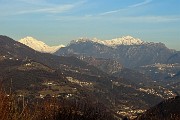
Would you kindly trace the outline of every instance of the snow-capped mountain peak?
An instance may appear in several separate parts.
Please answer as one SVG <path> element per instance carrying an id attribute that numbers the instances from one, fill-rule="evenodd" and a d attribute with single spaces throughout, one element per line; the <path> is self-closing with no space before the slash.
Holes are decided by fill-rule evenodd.
<path id="1" fill-rule="evenodd" d="M 88 42 L 101 43 L 103 41 L 96 39 L 98 38 L 95 38 L 91 39 L 86 37 L 82 37 L 76 40 L 71 41 L 71 43 L 77 43 Z"/>
<path id="2" fill-rule="evenodd" d="M 29 36 L 26 37 L 21 39 L 20 38 L 19 42 L 26 45 L 27 46 L 37 51 L 45 53 L 53 53 L 60 49 L 62 47 L 66 47 L 64 45 L 54 46 L 49 46 L 45 44 L 45 43 L 34 38 Z"/>
<path id="3" fill-rule="evenodd" d="M 105 40 L 104 43 L 109 46 L 126 45 L 139 45 L 145 42 L 143 42 L 143 41 L 137 38 L 133 38 L 132 36 L 125 36 L 121 38 L 117 38 L 110 40 Z"/>
<path id="4" fill-rule="evenodd" d="M 124 37 L 112 39 L 110 40 L 102 40 L 95 38 L 91 39 L 87 38 L 79 38 L 78 40 L 74 40 L 70 43 L 77 43 L 88 42 L 92 42 L 101 44 L 112 47 L 120 45 L 140 45 L 144 43 L 145 43 L 145 42 L 137 38 L 133 38 L 132 36 L 124 36 Z"/>

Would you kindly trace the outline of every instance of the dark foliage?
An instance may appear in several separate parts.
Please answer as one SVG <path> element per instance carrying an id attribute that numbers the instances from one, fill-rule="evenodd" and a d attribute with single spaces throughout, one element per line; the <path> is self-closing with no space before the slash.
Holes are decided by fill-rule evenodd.
<path id="1" fill-rule="evenodd" d="M 170 99 L 166 100 L 162 102 L 156 106 L 150 109 L 138 118 L 136 119 L 139 120 L 180 120 L 180 96 L 177 96 L 177 97 Z"/>

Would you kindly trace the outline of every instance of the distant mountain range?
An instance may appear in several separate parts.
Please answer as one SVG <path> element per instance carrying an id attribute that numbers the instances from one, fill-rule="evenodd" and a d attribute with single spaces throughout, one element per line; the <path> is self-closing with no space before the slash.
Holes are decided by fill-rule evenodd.
<path id="1" fill-rule="evenodd" d="M 71 41 L 71 44 L 75 43 L 90 42 L 102 44 L 106 46 L 113 47 L 115 47 L 119 45 L 138 45 L 145 44 L 145 42 L 141 41 L 143 40 L 133 38 L 132 36 L 125 36 L 121 38 L 117 38 L 110 40 L 100 40 L 96 38 L 91 39 L 85 38 L 79 38 L 81 39 Z"/>
<path id="2" fill-rule="evenodd" d="M 28 98 L 42 98 L 46 96 L 46 95 L 63 97 L 63 99 L 86 99 L 94 103 L 101 103 L 115 115 L 126 116 L 130 117 L 135 116 L 163 100 L 167 98 L 173 97 L 177 94 L 170 89 L 168 89 L 156 83 L 145 75 L 136 71 L 130 69 L 125 68 L 122 64 L 115 60 L 100 58 L 81 56 L 74 56 L 78 54 L 71 56 L 68 54 L 63 56 L 59 56 L 47 53 L 43 53 L 36 51 L 29 47 L 6 36 L 0 36 L 0 80 L 5 86 L 7 91 L 10 87 L 18 95 L 24 94 Z"/>
<path id="3" fill-rule="evenodd" d="M 141 66 L 153 64 L 158 63 L 162 63 L 166 64 L 171 63 L 179 63 L 180 61 L 180 52 L 173 50 L 167 48 L 163 43 L 143 42 L 142 40 L 133 38 L 134 37 L 127 36 L 125 37 L 119 38 L 111 40 L 103 41 L 85 38 L 77 40 L 72 41 L 68 46 L 59 50 L 54 54 L 59 55 L 73 55 L 73 54 L 81 56 L 85 56 L 89 57 L 90 56 L 98 58 L 112 59 L 117 61 L 123 65 L 124 67 L 131 68 L 136 68 Z"/>
<path id="4" fill-rule="evenodd" d="M 72 40 L 69 45 L 66 46 L 66 47 L 62 45 L 58 46 L 50 47 L 41 41 L 39 41 L 31 37 L 27 37 L 18 41 L 28 46 L 37 51 L 47 53 L 51 53 L 60 56 L 73 56 L 77 57 L 86 62 L 97 67 L 98 66 L 101 70 L 107 72 L 109 75 L 109 72 L 116 74 L 119 71 L 114 67 L 117 67 L 117 63 L 125 68 L 135 69 L 137 71 L 152 77 L 152 79 L 157 80 L 169 79 L 173 79 L 173 75 L 177 74 L 180 70 L 179 66 L 180 62 L 180 52 L 175 50 L 168 49 L 163 43 L 159 43 L 147 42 L 141 40 L 137 38 L 134 38 L 130 36 L 124 36 L 126 37 L 111 39 L 113 40 L 100 40 L 96 38 L 92 39 L 85 38 L 81 38 L 77 40 Z M 154 69 L 156 65 L 157 66 L 158 64 L 158 69 Z M 103 66 L 100 64 L 104 63 Z M 168 66 L 166 67 L 162 67 L 164 66 Z M 172 67 L 168 67 L 169 66 L 173 66 Z M 114 63 L 111 62 L 114 61 Z"/>
<path id="5" fill-rule="evenodd" d="M 136 68 L 142 66 L 154 64 L 158 63 L 165 64 L 175 63 L 179 63 L 180 59 L 180 52 L 178 51 L 173 50 L 169 49 L 162 43 L 145 42 L 137 38 L 134 38 L 130 36 L 124 36 L 126 37 L 111 39 L 113 40 L 100 40 L 96 38 L 92 39 L 85 38 L 81 38 L 77 40 L 72 40 L 69 45 L 65 46 L 63 45 L 53 46 L 51 47 L 47 45 L 41 41 L 36 40 L 35 38 L 29 37 L 24 38 L 18 41 L 28 46 L 37 51 L 45 53 L 53 53 L 57 55 L 74 55 L 99 58 L 111 59 L 117 61 L 123 65 L 124 67 L 131 68 Z"/>
<path id="6" fill-rule="evenodd" d="M 44 53 L 53 53 L 60 49 L 61 48 L 66 46 L 63 45 L 53 46 L 49 46 L 43 42 L 35 39 L 36 38 L 30 37 L 26 37 L 24 38 L 19 40 L 20 43 L 24 44 L 37 51 Z"/>

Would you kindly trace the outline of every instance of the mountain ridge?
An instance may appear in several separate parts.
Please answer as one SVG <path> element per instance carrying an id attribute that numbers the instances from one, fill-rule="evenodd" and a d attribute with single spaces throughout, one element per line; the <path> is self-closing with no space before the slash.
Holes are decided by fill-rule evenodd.
<path id="1" fill-rule="evenodd" d="M 117 61 L 123 65 L 128 68 L 134 68 L 150 64 L 161 63 L 172 63 L 180 61 L 180 55 L 178 51 L 172 50 L 167 48 L 163 43 L 143 42 L 136 44 L 127 45 L 121 44 L 116 44 L 116 46 L 109 46 L 102 43 L 103 42 L 95 39 L 92 40 L 87 38 L 85 39 L 81 39 L 73 41 L 67 46 L 64 48 L 62 48 L 53 54 L 58 55 L 73 55 L 73 54 L 81 56 L 101 58 L 110 59 L 116 60 Z M 127 37 L 127 38 L 131 38 L 130 40 L 132 39 L 131 37 Z"/>
<path id="2" fill-rule="evenodd" d="M 83 38 L 83 37 L 76 40 L 72 40 L 70 44 L 76 43 L 87 42 L 92 42 L 97 43 L 111 47 L 114 47 L 120 45 L 139 45 L 147 43 L 137 38 L 133 38 L 132 36 L 124 36 L 122 37 L 116 38 L 109 40 L 101 40 L 97 38 L 89 39 L 91 38 Z"/>

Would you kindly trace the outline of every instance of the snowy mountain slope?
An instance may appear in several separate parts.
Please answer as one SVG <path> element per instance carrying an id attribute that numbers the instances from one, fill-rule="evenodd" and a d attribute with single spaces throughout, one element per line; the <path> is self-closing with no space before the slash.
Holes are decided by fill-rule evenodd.
<path id="1" fill-rule="evenodd" d="M 124 36 L 126 37 L 111 39 L 113 40 L 107 40 L 103 41 L 104 43 L 104 45 L 110 46 L 125 45 L 140 45 L 144 43 L 142 40 L 135 38 L 134 38 L 130 36 Z"/>
<path id="2" fill-rule="evenodd" d="M 49 46 L 44 43 L 44 42 L 36 40 L 35 38 L 31 37 L 27 36 L 29 37 L 26 37 L 22 39 L 19 40 L 19 42 L 26 45 L 27 46 L 28 46 L 33 49 L 40 52 L 45 53 L 53 53 L 60 49 L 60 48 L 65 47 L 64 45 L 54 46 Z"/>
<path id="3" fill-rule="evenodd" d="M 120 45 L 139 45 L 147 43 L 137 38 L 133 38 L 132 36 L 125 36 L 121 38 L 117 38 L 109 40 L 100 40 L 96 38 L 91 39 L 85 38 L 81 38 L 77 40 L 73 40 L 71 43 L 71 44 L 85 42 L 90 42 L 97 43 L 107 46 L 112 47 Z"/>

